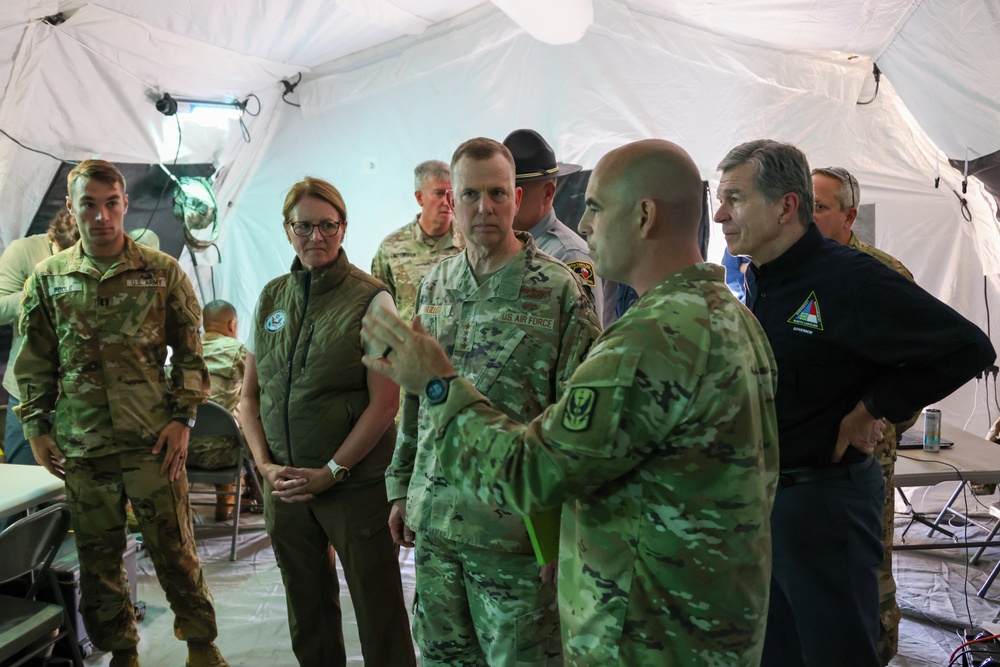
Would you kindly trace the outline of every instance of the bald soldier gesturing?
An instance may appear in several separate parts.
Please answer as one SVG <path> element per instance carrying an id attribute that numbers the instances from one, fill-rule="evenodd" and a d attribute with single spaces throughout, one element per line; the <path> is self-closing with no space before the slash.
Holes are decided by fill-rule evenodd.
<path id="1" fill-rule="evenodd" d="M 369 313 L 362 334 L 388 355 L 364 358 L 366 365 L 391 377 L 409 392 L 420 393 L 432 426 L 444 435 L 436 441 L 440 474 L 490 502 L 524 514 L 564 505 L 560 550 L 559 605 L 566 665 L 707 664 L 758 665 L 763 643 L 771 560 L 769 518 L 777 477 L 777 440 L 774 407 L 775 361 L 761 327 L 727 289 L 722 268 L 702 263 L 696 237 L 701 207 L 701 176 L 684 149 L 665 141 L 645 140 L 611 151 L 596 166 L 585 195 L 587 208 L 579 227 L 586 236 L 598 274 L 634 286 L 641 297 L 624 317 L 605 330 L 571 378 L 562 399 L 529 424 L 518 424 L 494 409 L 469 381 L 456 377 L 450 361 L 417 320 L 411 328 L 388 312 Z"/>

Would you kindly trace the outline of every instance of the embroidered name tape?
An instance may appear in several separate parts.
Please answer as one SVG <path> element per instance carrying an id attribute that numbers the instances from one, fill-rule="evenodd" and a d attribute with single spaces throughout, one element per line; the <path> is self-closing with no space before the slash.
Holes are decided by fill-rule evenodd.
<path id="1" fill-rule="evenodd" d="M 420 306 L 419 315 L 438 316 L 450 316 L 452 309 L 452 304 L 439 305 L 425 304 Z"/>
<path id="2" fill-rule="evenodd" d="M 166 288 L 166 279 L 163 277 L 141 277 L 143 278 L 126 279 L 126 287 L 159 287 Z"/>
<path id="3" fill-rule="evenodd" d="M 553 330 L 554 326 L 554 319 L 550 318 L 540 317 L 523 313 L 519 313 L 503 312 L 499 319 L 506 322 Z"/>
<path id="4" fill-rule="evenodd" d="M 83 287 L 79 282 L 74 284 L 58 285 L 53 285 L 49 287 L 48 294 L 51 296 L 59 295 L 68 293 L 82 291 Z"/>

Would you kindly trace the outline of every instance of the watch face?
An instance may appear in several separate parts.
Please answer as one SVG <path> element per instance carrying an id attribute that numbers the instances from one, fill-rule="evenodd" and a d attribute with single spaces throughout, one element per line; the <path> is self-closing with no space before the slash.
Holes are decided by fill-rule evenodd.
<path id="1" fill-rule="evenodd" d="M 434 378 L 428 382 L 425 388 L 425 394 L 430 402 L 435 403 L 442 401 L 446 395 L 447 391 L 447 383 L 440 378 Z"/>

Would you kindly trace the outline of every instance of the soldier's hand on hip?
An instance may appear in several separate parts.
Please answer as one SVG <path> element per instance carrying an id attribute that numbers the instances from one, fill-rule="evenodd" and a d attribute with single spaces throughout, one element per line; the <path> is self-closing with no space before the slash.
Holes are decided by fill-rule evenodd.
<path id="1" fill-rule="evenodd" d="M 66 459 L 60 450 L 51 434 L 44 434 L 30 438 L 29 443 L 36 462 L 50 473 L 60 479 L 65 480 L 65 474 L 63 466 Z"/>
<path id="2" fill-rule="evenodd" d="M 166 446 L 166 454 L 159 474 L 168 476 L 170 482 L 176 481 L 185 469 L 186 457 L 190 435 L 190 429 L 187 425 L 177 421 L 171 421 L 161 432 L 157 441 L 151 452 L 154 456 L 159 454 Z"/>

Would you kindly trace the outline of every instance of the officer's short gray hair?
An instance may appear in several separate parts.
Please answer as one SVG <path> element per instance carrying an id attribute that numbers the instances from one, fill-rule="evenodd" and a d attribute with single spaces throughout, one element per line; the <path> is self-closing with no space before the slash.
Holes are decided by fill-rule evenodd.
<path id="1" fill-rule="evenodd" d="M 812 224 L 814 208 L 814 197 L 810 169 L 805 155 L 795 146 L 771 140 L 756 140 L 741 144 L 730 151 L 716 168 L 724 174 L 745 164 L 752 164 L 754 171 L 752 186 L 769 202 L 775 202 L 788 193 L 798 194 L 799 202 L 797 211 L 800 222 L 805 226 Z"/>
<path id="2" fill-rule="evenodd" d="M 846 211 L 852 208 L 857 208 L 860 202 L 860 187 L 858 181 L 845 169 L 841 167 L 812 168 L 812 175 L 822 175 L 836 180 L 840 182 L 841 186 L 835 198 L 840 205 L 842 211 Z"/>
<path id="3" fill-rule="evenodd" d="M 451 181 L 449 166 L 446 162 L 439 160 L 427 160 L 417 165 L 414 170 L 414 187 L 416 191 L 422 191 L 428 181 L 432 180 Z"/>

